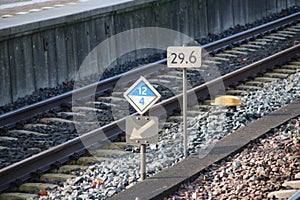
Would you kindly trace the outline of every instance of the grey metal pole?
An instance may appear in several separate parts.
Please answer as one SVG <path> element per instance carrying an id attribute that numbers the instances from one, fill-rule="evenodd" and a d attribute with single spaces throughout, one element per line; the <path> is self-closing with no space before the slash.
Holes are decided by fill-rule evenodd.
<path id="1" fill-rule="evenodd" d="M 184 143 L 184 156 L 186 159 L 187 155 L 187 68 L 183 68 L 183 127 Z"/>
<path id="2" fill-rule="evenodd" d="M 146 177 L 146 146 L 145 144 L 141 144 L 140 151 L 141 160 L 140 171 L 140 180 L 144 180 Z"/>

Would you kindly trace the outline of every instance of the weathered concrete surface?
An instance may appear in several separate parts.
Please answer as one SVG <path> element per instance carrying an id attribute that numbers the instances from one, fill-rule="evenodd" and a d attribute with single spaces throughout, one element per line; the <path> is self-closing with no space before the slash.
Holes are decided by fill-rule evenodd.
<path id="1" fill-rule="evenodd" d="M 13 101 L 43 87 L 53 86 L 66 80 L 74 79 L 79 66 L 91 50 L 104 40 L 118 33 L 135 28 L 144 27 L 158 27 L 167 28 L 181 32 L 195 38 L 203 37 L 210 33 L 216 33 L 235 25 L 249 23 L 275 12 L 296 5 L 300 5 L 300 0 L 199 0 L 141 0 L 137 1 L 125 0 L 90 0 L 79 4 L 37 12 L 11 18 L 0 19 L 0 106 Z M 109 44 L 108 50 L 110 59 L 118 54 L 121 46 L 139 37 L 148 37 L 144 36 L 131 36 L 121 41 Z M 147 52 L 135 51 L 124 58 L 123 61 L 147 56 Z"/>

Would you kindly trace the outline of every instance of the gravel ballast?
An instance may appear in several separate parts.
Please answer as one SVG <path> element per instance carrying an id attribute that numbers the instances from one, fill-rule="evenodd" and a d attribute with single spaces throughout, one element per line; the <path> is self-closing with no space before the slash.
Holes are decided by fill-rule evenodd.
<path id="1" fill-rule="evenodd" d="M 189 154 L 201 154 L 201 150 L 239 128 L 246 125 L 252 121 L 273 111 L 287 104 L 300 97 L 300 72 L 286 79 L 264 84 L 264 86 L 261 90 L 250 92 L 242 97 L 244 106 L 238 108 L 236 112 L 231 112 L 223 107 L 211 107 L 208 112 L 199 113 L 200 115 L 189 121 Z M 138 154 L 131 153 L 111 161 L 103 161 L 98 164 L 90 166 L 89 170 L 74 172 L 79 177 L 74 180 L 69 180 L 56 189 L 49 192 L 47 198 L 51 199 L 86 198 L 92 198 L 105 199 L 118 193 L 123 190 L 132 186 L 138 182 L 139 176 L 139 166 L 140 158 Z M 182 148 L 182 141 L 181 124 L 176 123 L 163 130 L 160 135 L 157 147 L 151 145 L 147 150 L 147 175 L 151 176 L 165 168 L 174 164 L 183 159 Z M 249 159 L 254 165 L 260 164 L 259 172 L 264 173 L 269 176 L 282 169 L 277 167 L 277 161 L 274 154 L 273 161 L 264 167 L 265 162 L 255 162 L 260 159 Z M 253 179 L 253 188 L 256 180 L 256 172 L 245 174 L 247 169 L 253 165 L 243 164 L 249 160 L 243 160 L 243 155 L 236 158 L 241 161 L 235 163 L 236 170 L 242 170 L 243 176 Z M 282 140 L 288 142 L 287 145 L 297 149 L 294 144 L 300 136 L 294 135 L 292 139 L 284 139 L 289 138 L 291 133 L 288 131 Z M 272 142 L 265 138 L 261 146 L 263 147 L 270 144 L 275 148 L 281 144 L 275 142 L 277 139 Z M 224 166 L 223 176 L 218 175 L 216 181 L 222 180 L 223 177 L 231 175 L 230 177 L 235 178 L 230 171 L 226 171 Z M 99 179 L 104 183 L 93 186 L 92 182 Z M 247 189 L 240 188 L 244 195 L 252 191 Z M 271 183 L 266 190 L 277 189 Z M 249 152 L 256 150 L 256 147 L 249 146 Z M 226 186 L 223 185 L 218 192 L 222 193 Z M 300 131 L 296 127 L 290 130 Z M 269 156 L 273 154 L 267 150 Z M 299 127 L 298 121 L 295 125 Z M 293 155 L 293 150 L 289 155 Z M 234 164 L 227 164 L 231 166 Z M 278 154 L 277 158 L 280 158 Z"/>

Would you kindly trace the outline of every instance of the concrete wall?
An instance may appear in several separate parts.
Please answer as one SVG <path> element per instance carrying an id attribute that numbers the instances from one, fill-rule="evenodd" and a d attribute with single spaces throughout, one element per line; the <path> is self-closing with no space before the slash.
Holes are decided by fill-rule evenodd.
<path id="1" fill-rule="evenodd" d="M 294 5 L 299 4 L 299 0 L 144 0 L 140 0 L 109 8 L 102 8 L 56 19 L 4 28 L 0 29 L 0 105 L 11 102 L 32 92 L 40 88 L 53 86 L 65 80 L 74 79 L 77 70 L 83 60 L 92 49 L 98 44 L 104 40 L 117 33 L 134 28 L 143 27 L 163 27 L 179 31 L 195 38 L 205 37 L 209 33 L 217 33 L 234 25 L 241 24 L 250 23 L 263 17 Z M 126 37 L 123 43 L 117 44 L 110 44 L 118 49 L 118 45 L 126 45 Z M 133 54 L 128 59 L 141 55 Z"/>

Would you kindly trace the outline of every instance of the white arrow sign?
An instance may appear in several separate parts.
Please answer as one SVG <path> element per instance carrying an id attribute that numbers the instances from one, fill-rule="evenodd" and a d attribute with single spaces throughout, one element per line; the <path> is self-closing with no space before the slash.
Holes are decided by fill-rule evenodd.
<path id="1" fill-rule="evenodd" d="M 128 143 L 151 144 L 156 144 L 158 141 L 158 118 L 156 117 L 133 116 L 127 116 L 126 119 L 126 142 Z"/>
<path id="2" fill-rule="evenodd" d="M 134 127 L 130 137 L 130 139 L 134 140 L 139 139 L 145 138 L 146 137 L 150 137 L 145 135 L 143 137 L 142 134 L 147 131 L 147 129 L 151 128 L 155 123 L 155 122 L 152 118 L 151 120 L 141 127 L 142 128 L 136 129 L 136 127 Z"/>

